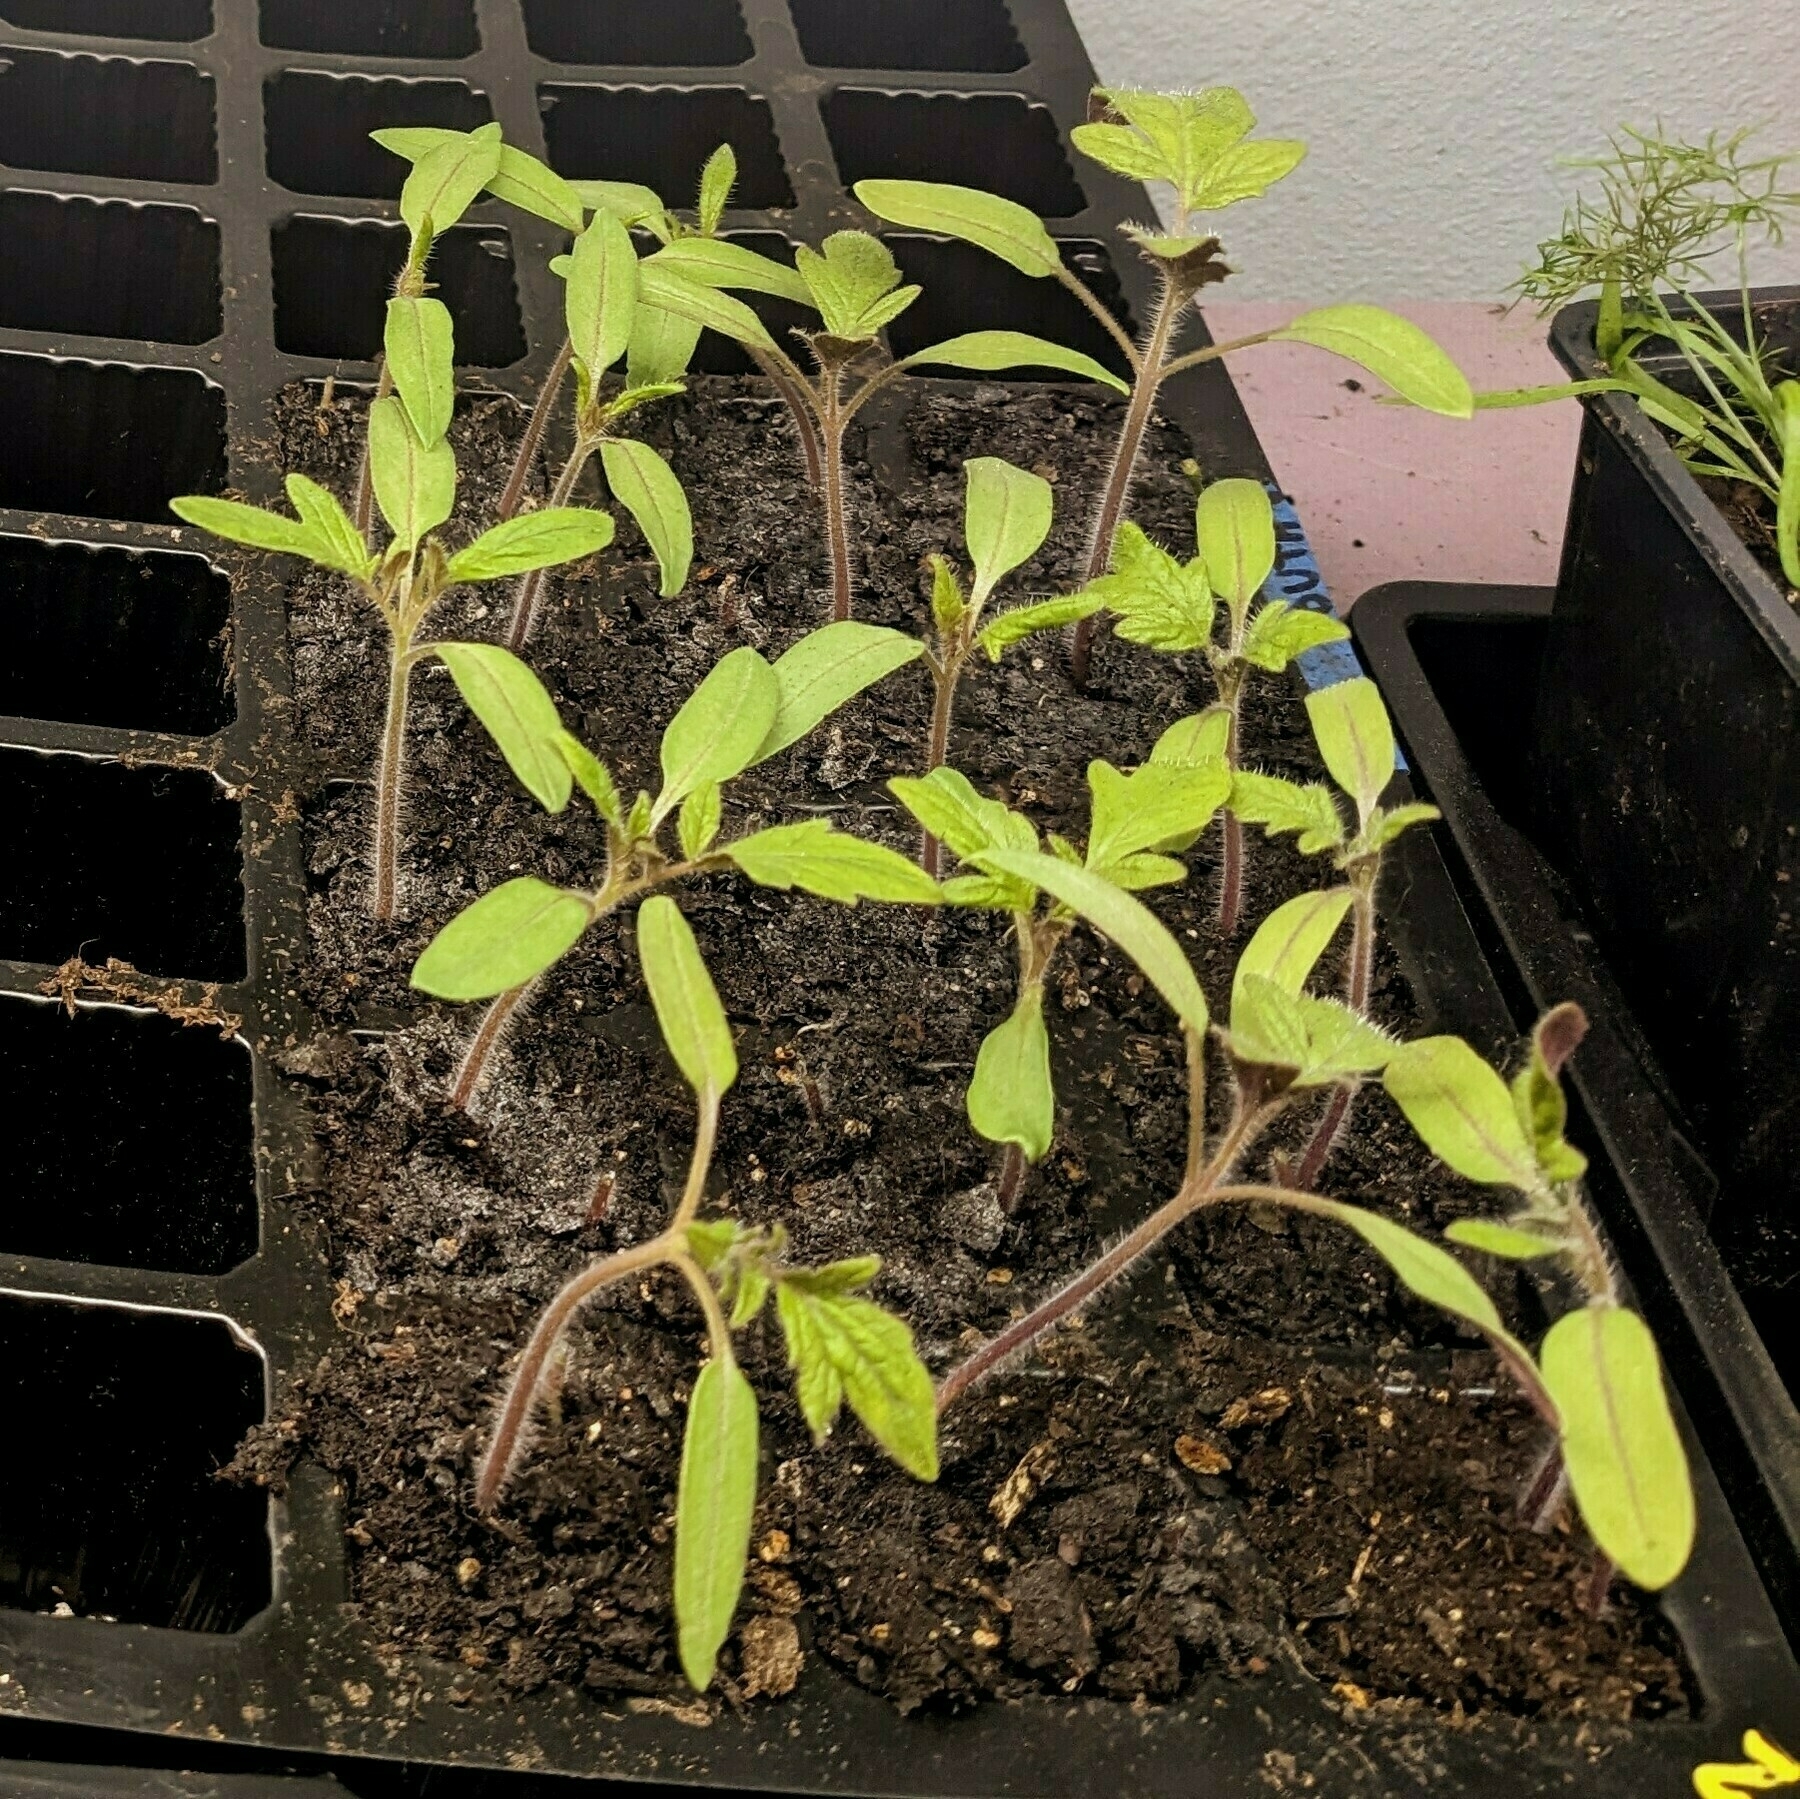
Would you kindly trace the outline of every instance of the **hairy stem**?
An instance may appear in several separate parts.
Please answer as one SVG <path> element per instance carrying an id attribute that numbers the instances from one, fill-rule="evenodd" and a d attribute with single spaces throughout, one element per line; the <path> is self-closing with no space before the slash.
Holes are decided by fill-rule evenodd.
<path id="1" fill-rule="evenodd" d="M 504 522 L 517 514 L 522 503 L 526 482 L 543 440 L 548 423 L 572 360 L 572 342 L 566 337 L 547 372 L 530 414 L 510 474 L 497 506 L 497 522 Z"/>
<path id="2" fill-rule="evenodd" d="M 514 608 L 504 646 L 515 654 L 522 654 L 537 624 L 547 571 L 538 569 L 521 576 L 515 594 Z M 547 503 L 551 507 L 566 506 L 580 476 L 596 446 L 596 440 L 580 434 L 560 473 Z"/>
<path id="3" fill-rule="evenodd" d="M 1222 849 L 1219 924 L 1220 935 L 1227 938 L 1235 931 L 1241 911 L 1245 854 L 1242 821 L 1227 805 L 1222 814 Z M 1222 694 L 1228 709 L 1228 727 L 1225 762 L 1228 771 L 1235 772 L 1238 767 L 1240 746 L 1239 727 L 1243 676 L 1241 667 L 1226 680 L 1222 679 L 1221 686 L 1230 690 Z"/>
<path id="4" fill-rule="evenodd" d="M 405 740 L 411 669 L 415 658 L 408 639 L 397 636 L 392 644 L 386 711 L 380 745 L 376 784 L 376 812 L 372 850 L 373 870 L 371 913 L 378 921 L 392 920 L 397 909 L 400 820 L 404 774 Z"/>
<path id="5" fill-rule="evenodd" d="M 752 348 L 749 352 L 759 369 L 771 382 L 787 407 L 800 440 L 808 483 L 813 491 L 819 491 L 822 481 L 821 453 L 818 434 L 807 407 L 803 391 L 791 374 L 783 369 L 762 351 Z"/>
<path id="6" fill-rule="evenodd" d="M 1114 315 L 1081 279 L 1065 266 L 1059 266 L 1055 272 L 1060 284 L 1075 296 L 1112 338 L 1121 350 L 1128 366 L 1135 374 L 1142 367 L 1142 357 L 1130 335 Z"/>
<path id="7" fill-rule="evenodd" d="M 962 667 L 962 657 L 953 649 L 947 647 L 942 659 L 933 671 L 934 697 L 925 774 L 929 775 L 947 761 L 956 690 Z M 942 858 L 941 843 L 928 831 L 921 831 L 920 867 L 934 880 L 940 877 Z"/>
<path id="8" fill-rule="evenodd" d="M 490 1002 L 460 1064 L 449 1094 L 449 1104 L 456 1109 L 468 1111 L 485 1078 L 493 1056 L 503 1041 L 508 1028 L 518 1010 L 528 999 L 536 985 L 535 980 L 508 989 Z"/>
<path id="9" fill-rule="evenodd" d="M 841 371 L 834 365 L 825 371 L 820 436 L 823 484 L 823 500 L 833 596 L 832 621 L 849 620 L 852 608 L 852 579 L 843 467 L 843 439 L 844 423 L 840 408 Z"/>
<path id="10" fill-rule="evenodd" d="M 1019 1143 L 1009 1141 L 1003 1147 L 1002 1159 L 996 1182 L 996 1195 L 1003 1213 L 1010 1216 L 1016 1208 L 1029 1166 Z"/>
<path id="11" fill-rule="evenodd" d="M 1375 923 L 1372 875 L 1353 881 L 1353 930 L 1346 984 L 1346 999 L 1353 1010 L 1366 1014 L 1371 987 Z M 1295 1173 L 1294 1185 L 1303 1190 L 1316 1186 L 1331 1151 L 1345 1129 L 1359 1084 L 1345 1081 L 1334 1088 Z"/>
<path id="12" fill-rule="evenodd" d="M 371 539 L 374 499 L 368 434 L 365 428 L 354 502 L 354 523 L 359 534 L 372 550 L 375 546 Z M 377 386 L 371 405 L 389 396 L 394 391 L 392 374 L 383 356 L 379 361 Z"/>
<path id="13" fill-rule="evenodd" d="M 1192 1186 L 1200 1180 L 1204 1165 L 1207 1103 L 1205 1045 L 1204 1034 L 1184 1025 L 1183 1035 L 1186 1052 L 1189 1088 L 1189 1117 L 1186 1162 L 1184 1172 L 1184 1186 Z"/>

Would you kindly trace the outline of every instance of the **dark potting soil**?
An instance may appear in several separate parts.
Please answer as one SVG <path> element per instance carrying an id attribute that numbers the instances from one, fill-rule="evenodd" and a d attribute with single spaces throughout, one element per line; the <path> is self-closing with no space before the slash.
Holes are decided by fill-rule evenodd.
<path id="1" fill-rule="evenodd" d="M 1349 1235 L 1314 1221 L 1224 1213 L 1195 1222 L 1082 1319 L 945 1417 L 941 1480 L 923 1487 L 891 1468 L 852 1419 L 815 1450 L 797 1413 L 772 1320 L 746 1331 L 741 1356 L 762 1400 L 764 1474 L 747 1595 L 721 1673 L 730 1699 L 786 1692 L 806 1657 L 825 1657 L 906 1709 L 1043 1690 L 1165 1701 L 1203 1672 L 1304 1665 L 1353 1713 L 1650 1715 L 1688 1704 L 1678 1649 L 1655 1608 L 1623 1590 L 1598 1620 L 1579 1604 L 1591 1556 L 1578 1531 L 1521 1528 L 1514 1505 L 1544 1446 L 1530 1413 L 1447 1320 L 1407 1299 Z M 581 801 L 548 819 L 517 786 L 439 672 L 415 689 L 404 924 L 375 928 L 365 914 L 367 787 L 322 782 L 308 803 L 311 957 L 296 979 L 323 1027 L 282 1059 L 311 1088 L 319 1138 L 317 1180 L 295 1203 L 319 1230 L 343 1333 L 239 1456 L 240 1476 L 277 1482 L 297 1456 L 323 1463 L 343 1484 L 358 1608 L 399 1671 L 414 1650 L 456 1665 L 453 1694 L 473 1706 L 552 1681 L 687 1706 L 669 1620 L 670 1522 L 683 1416 L 704 1333 L 680 1287 L 658 1275 L 597 1300 L 572 1331 L 566 1378 L 533 1452 L 492 1519 L 472 1511 L 470 1474 L 509 1365 L 548 1295 L 588 1260 L 658 1229 L 686 1167 L 693 1103 L 659 1045 L 624 916 L 602 922 L 544 984 L 469 1118 L 442 1100 L 473 1010 L 420 1006 L 404 975 L 437 927 L 478 894 L 519 871 L 578 881 L 597 875 L 603 840 Z M 1051 980 L 1059 1130 L 1010 1217 L 993 1195 L 994 1153 L 968 1130 L 961 1099 L 981 1037 L 1010 1007 L 1015 955 L 999 916 L 835 905 L 713 877 L 679 893 L 740 1038 L 711 1190 L 717 1207 L 787 1226 L 799 1259 L 880 1252 L 876 1297 L 905 1316 L 940 1372 L 1174 1189 L 1182 1163 L 1185 1076 L 1168 1013 L 1119 955 L 1077 931 Z M 700 555 L 686 593 L 665 601 L 633 526 L 596 562 L 559 577 L 531 659 L 575 728 L 629 789 L 653 784 L 659 730 L 719 655 L 744 642 L 774 655 L 828 615 L 817 517 L 782 416 L 750 385 L 708 380 L 645 419 L 690 491 Z M 1059 390 L 918 389 L 852 446 L 863 619 L 918 629 L 927 615 L 924 555 L 960 546 L 961 461 L 998 453 L 1056 482 L 1058 527 L 1009 594 L 1065 591 L 1078 582 L 1085 516 L 1117 415 L 1112 403 Z M 1089 693 L 1070 692 L 1056 645 L 1041 639 L 973 672 L 961 696 L 953 763 L 1051 829 L 1083 835 L 1089 758 L 1135 765 L 1168 723 L 1208 702 L 1204 670 L 1101 636 Z M 899 673 L 729 792 L 726 832 L 814 812 L 908 850 L 916 838 L 881 784 L 920 763 L 929 691 L 916 667 Z M 336 582 L 304 574 L 289 595 L 298 714 L 323 776 L 365 768 L 386 678 L 378 627 Z M 1490 1199 L 1433 1164 L 1379 1091 L 1362 1097 L 1324 1186 L 1432 1232 Z M 1330 871 L 1256 838 L 1239 942 L 1216 940 L 1212 833 L 1184 885 L 1148 895 L 1222 1005 L 1235 952 L 1270 908 Z M 283 462 L 347 490 L 361 403 L 290 389 L 276 404 Z M 491 500 L 519 423 L 510 401 L 469 399 L 453 431 L 468 504 Z M 1317 772 L 1297 686 L 1271 680 L 1255 691 L 1245 741 L 1273 771 Z M 1192 502 L 1172 430 L 1154 436 L 1134 512 L 1170 546 L 1191 544 Z M 493 587 L 454 596 L 438 631 L 496 636 L 511 596 Z M 1418 1023 L 1405 979 L 1381 957 L 1375 1008 L 1396 1029 Z M 1510 1284 L 1496 1298 L 1523 1330 L 1539 1322 Z"/>

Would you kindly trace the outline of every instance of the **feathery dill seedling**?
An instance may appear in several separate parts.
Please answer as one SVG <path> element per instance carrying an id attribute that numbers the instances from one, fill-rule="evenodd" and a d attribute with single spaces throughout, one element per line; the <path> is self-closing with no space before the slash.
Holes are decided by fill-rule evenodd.
<path id="1" fill-rule="evenodd" d="M 817 1442 L 828 1436 L 845 1401 L 885 1452 L 918 1480 L 936 1479 L 938 1463 L 934 1390 L 905 1324 L 863 1295 L 881 1265 L 876 1256 L 857 1257 L 810 1269 L 786 1262 L 780 1227 L 748 1228 L 729 1218 L 701 1220 L 723 1097 L 736 1080 L 737 1062 L 729 1023 L 690 928 L 670 897 L 654 896 L 638 912 L 637 946 L 654 1009 L 669 1053 L 697 1099 L 698 1119 L 687 1179 L 668 1224 L 659 1235 L 593 1263 L 566 1283 L 541 1315 L 502 1401 L 476 1478 L 476 1505 L 491 1512 L 528 1449 L 533 1415 L 553 1377 L 570 1324 L 586 1302 L 625 1277 L 670 1267 L 685 1280 L 705 1319 L 709 1352 L 689 1398 L 675 1516 L 673 1595 L 681 1667 L 696 1690 L 708 1688 L 743 1585 L 758 1479 L 758 1417 L 755 1393 L 737 1363 L 731 1333 L 751 1323 L 773 1292 L 802 1412 Z"/>

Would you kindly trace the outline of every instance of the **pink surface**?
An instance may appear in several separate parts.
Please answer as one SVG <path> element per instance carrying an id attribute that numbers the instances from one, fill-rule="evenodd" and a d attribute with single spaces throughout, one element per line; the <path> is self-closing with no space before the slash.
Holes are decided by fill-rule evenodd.
<path id="1" fill-rule="evenodd" d="M 1227 363 L 1278 479 L 1295 501 L 1327 585 L 1340 608 L 1374 586 L 1401 579 L 1550 584 L 1555 580 L 1579 429 L 1578 401 L 1483 413 L 1465 423 L 1375 401 L 1376 384 L 1333 355 L 1299 344 L 1265 344 L 1231 355 Z M 1544 342 L 1545 325 L 1525 308 L 1510 312 L 1484 302 L 1388 303 L 1430 333 L 1454 356 L 1477 390 L 1521 386 L 1565 378 Z M 1306 309 L 1300 304 L 1219 302 L 1205 308 L 1209 328 L 1220 341 L 1269 328 Z"/>

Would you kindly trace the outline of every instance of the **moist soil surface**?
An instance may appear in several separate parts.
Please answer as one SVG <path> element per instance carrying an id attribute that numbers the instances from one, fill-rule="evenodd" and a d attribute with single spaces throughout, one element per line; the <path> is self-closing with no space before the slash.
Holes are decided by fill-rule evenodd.
<path id="1" fill-rule="evenodd" d="M 771 1319 L 744 1332 L 740 1356 L 761 1397 L 763 1474 L 749 1583 L 720 1675 L 728 1699 L 786 1692 L 806 1658 L 823 1658 L 907 1710 L 1041 1691 L 1163 1702 L 1203 1677 L 1306 1667 L 1349 1714 L 1652 1716 L 1690 1703 L 1678 1648 L 1656 1609 L 1622 1588 L 1600 1618 L 1580 1603 L 1593 1552 L 1568 1521 L 1537 1535 L 1516 1521 L 1516 1499 L 1544 1453 L 1542 1431 L 1475 1341 L 1406 1296 L 1348 1234 L 1312 1220 L 1224 1212 L 1194 1221 L 1087 1313 L 945 1416 L 940 1481 L 921 1486 L 890 1466 L 849 1415 L 821 1449 L 808 1440 Z M 549 1682 L 686 1703 L 669 1617 L 670 1524 L 684 1413 L 704 1334 L 679 1282 L 660 1273 L 592 1303 L 573 1331 L 561 1391 L 495 1516 L 474 1512 L 471 1474 L 508 1369 L 545 1300 L 586 1261 L 659 1229 L 682 1181 L 693 1101 L 660 1047 L 624 916 L 601 922 L 544 983 L 468 1117 L 443 1100 L 475 1010 L 426 1005 L 404 976 L 435 930 L 475 896 L 521 871 L 572 882 L 598 877 L 603 836 L 581 801 L 547 818 L 518 786 L 436 667 L 415 684 L 402 924 L 377 928 L 365 914 L 368 765 L 386 677 L 379 625 L 338 582 L 306 573 L 289 594 L 297 713 L 318 770 L 306 818 L 312 945 L 298 982 L 321 1027 L 284 1059 L 310 1092 L 320 1142 L 316 1183 L 295 1199 L 326 1254 L 342 1333 L 239 1456 L 238 1476 L 278 1483 L 296 1457 L 326 1465 L 344 1485 L 356 1607 L 383 1652 L 423 1651 L 455 1666 L 454 1697 L 476 1707 Z M 1051 975 L 1057 1138 L 1009 1216 L 994 1196 L 995 1152 L 969 1131 L 961 1100 L 981 1037 L 1009 1010 L 1016 958 L 1002 915 L 836 905 L 719 876 L 678 891 L 739 1037 L 740 1080 L 726 1098 L 710 1203 L 748 1222 L 782 1222 L 801 1261 L 880 1252 L 875 1297 L 906 1318 L 935 1373 L 1068 1276 L 1178 1184 L 1185 1130 L 1183 1053 L 1166 1010 L 1117 952 L 1077 930 Z M 628 518 L 612 550 L 557 579 L 531 658 L 571 726 L 609 763 L 622 790 L 654 785 L 659 731 L 719 655 L 748 642 L 772 657 L 829 615 L 819 531 L 785 418 L 751 384 L 709 379 L 643 418 L 691 494 L 699 556 L 686 592 L 669 601 Z M 1057 528 L 1000 603 L 1078 584 L 1086 515 L 1117 417 L 1115 405 L 1057 388 L 919 387 L 851 446 L 862 619 L 918 630 L 928 616 L 922 558 L 960 546 L 961 461 L 997 453 L 1055 482 Z M 1100 637 L 1089 692 L 1072 692 L 1056 642 L 1037 638 L 964 683 L 951 760 L 982 788 L 1079 841 L 1090 758 L 1138 764 L 1163 728 L 1211 698 L 1203 667 Z M 728 789 L 725 834 L 813 814 L 910 851 L 917 838 L 882 783 L 920 765 L 930 693 L 915 665 Z M 1433 1233 L 1491 1200 L 1433 1163 L 1379 1090 L 1361 1097 L 1322 1187 Z M 1254 923 L 1329 872 L 1280 843 L 1251 841 L 1244 927 L 1226 944 L 1214 927 L 1217 830 L 1192 851 L 1190 880 L 1145 896 L 1190 951 L 1215 1008 Z M 294 388 L 275 407 L 284 466 L 349 489 L 361 404 Z M 520 420 L 510 400 L 470 399 L 455 424 L 463 518 L 478 520 L 504 475 Z M 1265 678 L 1246 712 L 1247 753 L 1272 772 L 1317 775 L 1297 684 Z M 1191 554 L 1192 502 L 1174 432 L 1154 432 L 1134 513 L 1164 543 Z M 436 634 L 498 636 L 511 594 L 496 586 L 453 595 Z M 1373 1004 L 1394 1029 L 1419 1028 L 1414 996 L 1384 949 Z M 1510 1323 L 1535 1334 L 1535 1303 L 1506 1276 L 1495 1295 Z"/>

